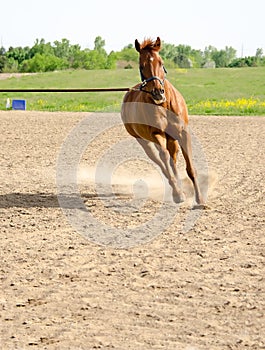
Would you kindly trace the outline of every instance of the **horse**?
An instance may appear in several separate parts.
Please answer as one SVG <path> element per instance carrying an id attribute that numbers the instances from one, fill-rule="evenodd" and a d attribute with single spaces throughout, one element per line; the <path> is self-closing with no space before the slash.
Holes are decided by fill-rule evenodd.
<path id="1" fill-rule="evenodd" d="M 149 158 L 158 165 L 168 181 L 172 189 L 172 195 L 174 203 L 180 203 L 185 201 L 185 195 L 180 187 L 177 165 L 177 157 L 180 145 L 186 164 L 186 171 L 194 186 L 195 198 L 198 206 L 204 206 L 204 200 L 200 190 L 196 170 L 193 164 L 192 155 L 191 135 L 188 126 L 188 110 L 184 99 L 180 92 L 166 78 L 166 70 L 159 52 L 161 48 L 161 41 L 158 36 L 156 40 L 146 39 L 140 44 L 136 38 L 135 43 L 135 48 L 139 54 L 139 68 L 142 82 L 136 85 L 124 95 L 121 111 L 121 118 L 128 133 L 137 140 Z"/>

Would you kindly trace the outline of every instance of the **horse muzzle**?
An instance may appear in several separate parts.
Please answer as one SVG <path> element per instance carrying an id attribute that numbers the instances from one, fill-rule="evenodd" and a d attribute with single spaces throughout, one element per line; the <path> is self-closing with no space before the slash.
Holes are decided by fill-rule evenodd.
<path id="1" fill-rule="evenodd" d="M 143 80 L 142 83 L 139 88 L 140 91 L 150 94 L 155 104 L 159 105 L 165 102 L 166 100 L 164 86 L 164 80 L 162 80 L 158 77 L 157 76 L 153 76 L 151 77 Z M 149 90 L 144 89 L 148 83 L 152 81 L 154 81 L 156 82 L 155 86 L 151 91 Z M 141 71 L 141 75 L 143 79 L 144 77 Z M 159 82 L 160 86 L 156 83 Z"/>
<path id="2" fill-rule="evenodd" d="M 154 102 L 159 105 L 160 104 L 161 104 L 165 102 L 166 102 L 165 92 L 164 89 L 160 89 L 154 88 L 156 89 L 153 89 L 150 93 Z"/>

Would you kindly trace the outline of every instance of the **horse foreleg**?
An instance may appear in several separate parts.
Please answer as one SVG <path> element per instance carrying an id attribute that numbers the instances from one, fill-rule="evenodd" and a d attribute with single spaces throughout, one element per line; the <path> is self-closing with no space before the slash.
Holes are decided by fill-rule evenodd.
<path id="1" fill-rule="evenodd" d="M 137 139 L 138 143 L 141 145 L 144 150 L 146 154 L 153 162 L 159 166 L 164 176 L 167 176 L 166 168 L 165 167 L 159 156 L 157 149 L 155 147 L 153 142 L 138 138 Z"/>
<path id="2" fill-rule="evenodd" d="M 177 156 L 179 149 L 178 142 L 172 138 L 168 137 L 167 140 L 167 148 L 169 152 L 170 156 L 170 161 L 171 167 L 176 178 L 179 182 L 179 176 L 177 166 Z"/>
<path id="3" fill-rule="evenodd" d="M 167 148 L 167 140 L 164 136 L 164 135 L 159 134 L 155 134 L 154 137 L 156 141 L 156 143 L 159 147 L 159 150 L 160 158 L 166 170 L 165 175 L 173 191 L 173 200 L 177 203 L 183 202 L 185 200 L 185 196 L 184 194 L 178 185 L 177 180 L 177 176 L 176 161 L 177 160 L 172 158 L 168 149 Z"/>
<path id="4" fill-rule="evenodd" d="M 190 135 L 189 131 L 185 128 L 181 132 L 180 136 L 179 141 L 182 151 L 184 157 L 186 162 L 186 170 L 189 177 L 193 183 L 194 188 L 195 192 L 195 197 L 196 201 L 199 205 L 203 205 L 204 201 L 199 187 L 198 179 L 196 170 L 193 164 L 192 155 L 191 135 Z"/>

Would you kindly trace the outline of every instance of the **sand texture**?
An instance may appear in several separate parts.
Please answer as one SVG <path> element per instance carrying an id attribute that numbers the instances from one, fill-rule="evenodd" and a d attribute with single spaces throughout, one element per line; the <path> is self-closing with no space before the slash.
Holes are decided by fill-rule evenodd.
<path id="1" fill-rule="evenodd" d="M 97 128 L 94 124 L 95 116 L 84 113 L 59 113 L 16 111 L 0 111 L 0 233 L 0 349 L 137 349 L 196 350 L 265 349 L 265 117 L 238 117 L 190 116 L 190 125 L 200 143 L 208 168 L 199 171 L 203 185 L 208 177 L 208 208 L 204 210 L 192 210 L 192 189 L 184 171 L 183 158 L 178 158 L 184 190 L 188 193 L 186 202 L 173 212 L 168 193 L 162 197 L 160 175 L 148 161 L 135 156 L 137 146 L 119 123 L 113 122 L 120 116 L 110 114 L 104 131 L 97 135 Z M 79 137 L 74 144 L 81 155 L 77 178 L 80 195 L 87 212 L 96 221 L 83 225 L 87 237 L 78 231 L 64 214 L 78 215 L 83 209 L 73 209 L 68 201 L 61 208 L 57 196 L 58 156 L 69 135 L 83 119 L 88 120 L 82 134 L 89 138 L 86 150 L 79 150 Z M 164 217 L 168 223 L 162 229 L 144 225 L 159 209 L 164 198 L 166 207 Z M 100 167 L 108 162 L 107 168 L 96 175 L 99 182 L 95 184 L 95 173 L 100 159 L 104 159 Z M 112 185 L 106 188 L 108 170 L 113 162 Z M 125 232 L 124 236 L 112 241 L 112 231 Z M 125 150 L 132 158 L 126 163 L 122 156 Z M 132 142 L 126 147 L 120 144 L 121 140 Z M 131 241 L 130 231 L 135 235 L 135 244 Z M 100 230 L 102 222 L 108 229 Z"/>

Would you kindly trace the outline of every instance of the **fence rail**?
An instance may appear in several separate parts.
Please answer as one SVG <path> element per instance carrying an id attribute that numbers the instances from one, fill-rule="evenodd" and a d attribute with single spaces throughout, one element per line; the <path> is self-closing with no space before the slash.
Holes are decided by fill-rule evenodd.
<path id="1" fill-rule="evenodd" d="M 55 88 L 47 89 L 18 89 L 14 88 L 16 89 L 0 89 L 0 93 L 10 93 L 14 92 L 15 93 L 19 92 L 24 93 L 32 92 L 32 93 L 36 92 L 37 93 L 50 93 L 52 92 L 57 93 L 61 93 L 66 92 L 72 93 L 91 92 L 111 92 L 126 91 L 130 91 L 130 88 L 96 88 L 72 89 L 59 89 Z"/>

